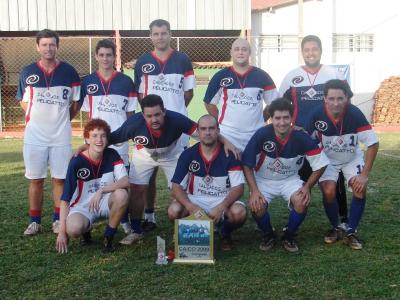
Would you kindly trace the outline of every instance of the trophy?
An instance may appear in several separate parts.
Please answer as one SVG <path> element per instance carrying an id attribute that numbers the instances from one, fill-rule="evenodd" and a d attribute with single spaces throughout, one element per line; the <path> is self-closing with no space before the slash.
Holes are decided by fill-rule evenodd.
<path id="1" fill-rule="evenodd" d="M 197 263 L 214 264 L 215 262 L 213 257 L 214 231 L 213 221 L 208 218 L 207 214 L 202 211 L 198 211 L 186 218 L 175 220 L 175 256 L 174 263 Z"/>
<path id="2" fill-rule="evenodd" d="M 159 236 L 157 236 L 157 257 L 156 264 L 161 265 L 163 265 L 168 264 L 168 263 L 165 252 L 165 240 L 163 239 Z"/>

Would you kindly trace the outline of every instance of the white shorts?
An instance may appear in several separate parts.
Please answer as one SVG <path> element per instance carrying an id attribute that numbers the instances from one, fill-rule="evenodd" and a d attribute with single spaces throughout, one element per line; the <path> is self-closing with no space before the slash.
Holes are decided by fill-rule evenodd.
<path id="1" fill-rule="evenodd" d="M 297 175 L 281 180 L 269 180 L 262 178 L 256 176 L 256 180 L 258 188 L 263 195 L 266 199 L 269 204 L 275 198 L 279 197 L 283 197 L 288 203 L 288 207 L 290 208 L 290 199 L 293 194 L 302 187 L 304 182 Z"/>
<path id="2" fill-rule="evenodd" d="M 129 183 L 140 185 L 145 185 L 149 184 L 150 179 L 156 167 L 161 167 L 163 170 L 168 182 L 169 189 L 171 185 L 171 180 L 174 174 L 178 159 L 178 155 L 166 156 L 165 158 L 161 157 L 156 161 L 145 151 L 134 148 L 129 172 Z"/>
<path id="3" fill-rule="evenodd" d="M 109 201 L 111 194 L 112 193 L 103 194 L 100 204 L 100 208 L 99 211 L 95 212 L 90 212 L 89 209 L 89 201 L 83 202 L 79 202 L 74 206 L 70 208 L 69 215 L 71 215 L 75 213 L 78 213 L 89 219 L 90 223 L 90 227 L 97 219 L 102 218 L 108 218 L 109 214 Z"/>
<path id="4" fill-rule="evenodd" d="M 348 184 L 350 179 L 355 176 L 360 174 L 364 166 L 364 161 L 362 157 L 356 157 L 355 159 L 345 164 L 335 165 L 333 165 L 329 164 L 325 170 L 322 176 L 320 177 L 319 182 L 328 181 L 333 181 L 337 182 L 340 170 L 341 171 L 342 171 L 344 176 L 346 180 L 347 186 Z"/>
<path id="5" fill-rule="evenodd" d="M 40 146 L 28 144 L 24 144 L 23 149 L 23 154 L 25 167 L 26 171 L 24 176 L 29 179 L 41 179 L 47 177 L 47 172 L 48 164 L 50 167 L 51 177 L 59 179 L 65 179 L 68 167 L 69 162 L 72 155 L 71 145 L 63 146 L 53 146 L 55 147 Z"/>
<path id="6" fill-rule="evenodd" d="M 224 126 L 220 124 L 221 131 L 221 135 L 227 139 L 237 148 L 242 152 L 243 152 L 249 141 L 252 136 L 253 136 L 254 132 L 244 133 L 240 132 L 237 130 L 232 131 L 232 129 Z"/>
<path id="7" fill-rule="evenodd" d="M 194 204 L 195 204 L 201 208 L 208 214 L 212 209 L 218 205 L 223 201 L 224 201 L 225 197 L 215 198 L 217 197 L 201 197 L 192 195 L 188 195 L 190 201 Z M 239 201 L 235 201 L 232 205 L 237 203 L 242 205 L 246 207 L 245 203 L 241 201 L 237 200 Z"/>

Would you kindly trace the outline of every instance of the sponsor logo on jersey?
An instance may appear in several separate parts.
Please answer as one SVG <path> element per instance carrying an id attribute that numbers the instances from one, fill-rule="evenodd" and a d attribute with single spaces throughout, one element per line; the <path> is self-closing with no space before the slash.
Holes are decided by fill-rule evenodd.
<path id="1" fill-rule="evenodd" d="M 232 77 L 229 77 L 221 79 L 220 84 L 220 86 L 225 88 L 228 87 L 233 84 L 234 81 Z"/>
<path id="2" fill-rule="evenodd" d="M 153 64 L 147 63 L 149 64 L 144 64 L 142 67 L 142 72 L 148 74 L 146 73 L 150 73 L 155 70 L 155 65 Z"/>
<path id="3" fill-rule="evenodd" d="M 328 126 L 326 122 L 324 121 L 318 120 L 320 121 L 316 121 L 314 125 L 315 125 L 315 126 L 318 131 L 322 131 L 322 132 L 327 130 L 328 128 Z"/>
<path id="4" fill-rule="evenodd" d="M 190 163 L 189 167 L 189 171 L 193 173 L 194 173 L 200 170 L 200 163 L 195 160 L 194 160 Z"/>
<path id="5" fill-rule="evenodd" d="M 263 150 L 267 152 L 274 152 L 276 149 L 276 144 L 272 141 L 267 141 L 265 142 L 264 142 L 263 146 Z"/>
<path id="6" fill-rule="evenodd" d="M 135 137 L 133 141 L 134 141 L 135 144 L 146 145 L 148 145 L 149 141 L 147 137 L 145 136 L 139 136 Z"/>
<path id="7" fill-rule="evenodd" d="M 31 74 L 33 75 L 29 75 L 26 79 L 26 84 L 30 85 L 33 84 L 37 83 L 39 80 L 39 76 L 35 74 Z"/>
<path id="8" fill-rule="evenodd" d="M 82 168 L 77 171 L 77 177 L 83 180 L 89 177 L 90 175 L 90 170 L 86 168 Z"/>
<path id="9" fill-rule="evenodd" d="M 304 81 L 304 77 L 302 76 L 297 76 L 292 79 L 292 83 L 295 85 L 297 85 Z"/>
<path id="10" fill-rule="evenodd" d="M 93 94 L 97 92 L 98 90 L 98 85 L 96 84 L 89 84 L 87 87 L 87 94 Z"/>

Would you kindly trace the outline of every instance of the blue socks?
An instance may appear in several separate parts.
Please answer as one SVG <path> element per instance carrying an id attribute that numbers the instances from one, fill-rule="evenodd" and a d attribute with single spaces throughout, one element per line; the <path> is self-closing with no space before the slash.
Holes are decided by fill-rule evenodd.
<path id="1" fill-rule="evenodd" d="M 332 226 L 335 228 L 339 225 L 339 211 L 338 204 L 336 200 L 331 203 L 327 203 L 324 198 L 323 203 L 326 214 Z"/>
<path id="2" fill-rule="evenodd" d="M 353 195 L 353 196 L 351 204 L 349 218 L 349 222 L 348 224 L 349 228 L 347 232 L 349 234 L 351 234 L 355 233 L 355 232 L 363 214 L 365 206 L 366 200 L 366 198 L 358 198 Z"/>
<path id="3" fill-rule="evenodd" d="M 143 232 L 141 225 L 141 219 L 131 219 L 131 227 L 133 231 L 139 234 L 142 234 Z"/>
<path id="4" fill-rule="evenodd" d="M 257 224 L 259 229 L 263 231 L 264 234 L 271 233 L 274 231 L 270 222 L 270 216 L 267 210 L 264 215 L 260 217 L 258 217 L 254 215 L 254 218 Z"/>
<path id="5" fill-rule="evenodd" d="M 113 228 L 109 225 L 107 225 L 104 232 L 104 236 L 107 237 L 113 237 L 115 234 L 117 230 L 116 228 Z"/>
<path id="6" fill-rule="evenodd" d="M 289 214 L 288 224 L 287 227 L 287 231 L 291 234 L 292 234 L 296 233 L 299 227 L 304 220 L 306 215 L 306 211 L 305 213 L 299 213 L 292 209 Z"/>
<path id="7" fill-rule="evenodd" d="M 36 210 L 31 209 L 29 210 L 30 220 L 31 224 L 32 222 L 36 222 L 37 224 L 41 224 L 41 210 Z"/>
<path id="8" fill-rule="evenodd" d="M 129 213 L 128 209 L 127 209 L 120 222 L 121 224 L 126 223 L 130 222 L 129 221 Z"/>
<path id="9" fill-rule="evenodd" d="M 228 221 L 229 220 L 225 218 L 222 222 L 222 223 L 220 231 L 221 236 L 224 237 L 230 236 L 231 233 L 235 230 L 241 227 L 244 224 L 233 224 Z"/>

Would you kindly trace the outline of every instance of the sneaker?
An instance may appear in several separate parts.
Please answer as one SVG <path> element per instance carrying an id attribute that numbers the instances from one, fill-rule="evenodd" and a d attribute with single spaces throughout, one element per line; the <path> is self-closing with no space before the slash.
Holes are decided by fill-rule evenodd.
<path id="1" fill-rule="evenodd" d="M 130 245 L 139 241 L 143 239 L 144 238 L 144 234 L 143 233 L 139 233 L 133 232 L 129 234 L 118 243 L 125 245 Z"/>
<path id="2" fill-rule="evenodd" d="M 157 228 L 156 223 L 146 220 L 144 220 L 142 224 L 142 228 L 144 232 L 149 232 Z"/>
<path id="3" fill-rule="evenodd" d="M 24 235 L 27 236 L 32 236 L 42 232 L 42 228 L 41 224 L 35 223 L 37 222 L 32 222 L 32 224 L 31 222 L 25 231 L 24 230 Z"/>
<path id="4" fill-rule="evenodd" d="M 104 237 L 102 252 L 105 253 L 109 253 L 114 252 L 115 248 L 113 245 L 112 240 L 113 242 L 113 237 Z"/>
<path id="5" fill-rule="evenodd" d="M 283 237 L 282 238 L 283 247 L 289 252 L 294 253 L 298 252 L 299 250 L 297 243 L 293 236 L 286 232 L 285 232 Z"/>
<path id="6" fill-rule="evenodd" d="M 91 231 L 87 231 L 87 232 L 83 234 L 80 240 L 79 244 L 82 246 L 87 246 L 92 244 Z"/>
<path id="7" fill-rule="evenodd" d="M 60 222 L 61 221 L 57 220 L 53 222 L 52 225 L 52 230 L 54 234 L 58 234 L 60 230 Z"/>
<path id="8" fill-rule="evenodd" d="M 356 250 L 360 250 L 364 247 L 363 246 L 359 239 L 353 234 L 348 234 L 344 239 L 344 243 L 350 247 L 351 249 Z"/>
<path id="9" fill-rule="evenodd" d="M 324 241 L 327 244 L 332 244 L 336 242 L 342 238 L 342 230 L 339 228 L 332 228 L 325 234 Z"/>
<path id="10" fill-rule="evenodd" d="M 233 247 L 233 243 L 231 237 L 232 236 L 224 236 L 226 237 L 221 237 L 221 250 L 224 251 L 231 251 Z"/>
<path id="11" fill-rule="evenodd" d="M 348 229 L 348 224 L 346 222 L 342 222 L 342 223 L 338 225 L 338 228 L 343 231 L 346 232 Z"/>
<path id="12" fill-rule="evenodd" d="M 274 246 L 276 243 L 277 237 L 274 231 L 273 233 L 268 233 L 264 235 L 261 242 L 259 246 L 259 249 L 263 251 L 267 251 L 274 247 Z"/>
<path id="13" fill-rule="evenodd" d="M 121 226 L 125 234 L 129 234 L 132 233 L 132 230 L 129 222 L 124 222 L 126 223 L 121 223 Z"/>

